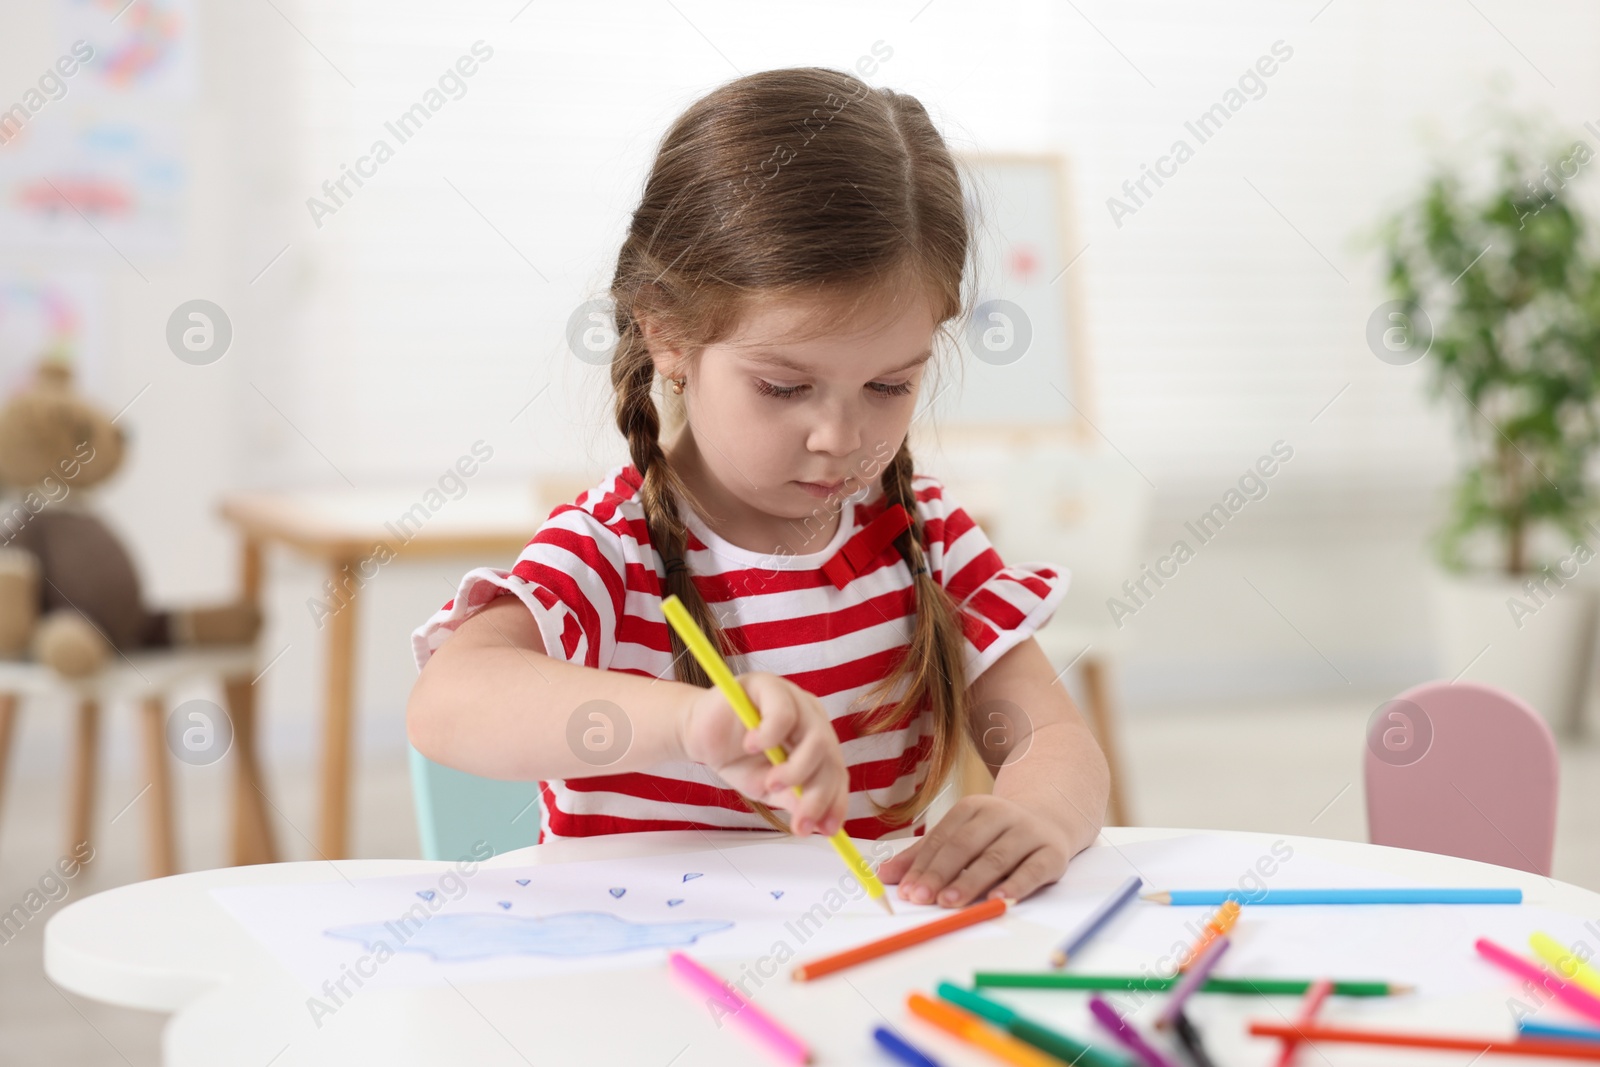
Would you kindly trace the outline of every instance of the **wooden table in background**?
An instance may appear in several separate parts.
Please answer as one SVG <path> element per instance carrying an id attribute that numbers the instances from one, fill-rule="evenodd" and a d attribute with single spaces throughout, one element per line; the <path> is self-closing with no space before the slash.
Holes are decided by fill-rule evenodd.
<path id="1" fill-rule="evenodd" d="M 328 490 L 239 492 L 224 497 L 219 511 L 243 536 L 241 589 L 254 602 L 260 605 L 264 548 L 276 543 L 320 562 L 337 587 L 344 567 L 359 575 L 358 565 L 386 546 L 395 556 L 382 566 L 425 558 L 466 557 L 476 565 L 508 566 L 558 502 L 574 499 L 589 482 L 572 489 L 570 480 L 543 483 L 481 484 L 466 479 L 467 491 L 458 498 L 448 497 L 430 516 L 417 491 Z M 323 701 L 323 752 L 320 819 L 316 845 L 324 859 L 348 857 L 351 777 L 351 746 L 358 593 L 350 592 L 345 605 L 326 618 L 326 662 Z M 423 518 L 405 529 L 399 521 L 409 513 Z M 449 597 L 441 588 L 440 605 Z"/>

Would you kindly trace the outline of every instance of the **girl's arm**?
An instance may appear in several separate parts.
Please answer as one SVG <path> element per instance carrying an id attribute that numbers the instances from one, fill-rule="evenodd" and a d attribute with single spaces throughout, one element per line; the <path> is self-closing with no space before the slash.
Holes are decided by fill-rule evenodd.
<path id="1" fill-rule="evenodd" d="M 1072 856 L 1092 843 L 1102 828 L 1109 795 L 1109 769 L 1104 754 L 1064 686 L 1057 682 L 1054 667 L 1032 636 L 998 659 L 971 687 L 975 720 L 983 719 L 985 710 L 998 710 L 1011 720 L 1005 729 L 987 734 L 988 745 L 980 741 L 979 749 L 995 778 L 993 794 L 1045 815 L 1068 833 Z M 995 721 L 974 721 L 974 729 L 980 740 Z"/>
<path id="2" fill-rule="evenodd" d="M 515 596 L 503 596 L 467 619 L 424 665 L 407 701 L 407 731 L 410 742 L 427 758 L 480 776 L 506 780 L 561 779 L 638 771 L 666 761 L 686 759 L 682 728 L 691 703 L 703 690 L 688 684 L 587 667 L 547 656 L 535 618 Z M 597 701 L 609 702 L 585 710 L 575 726 L 571 720 L 580 706 Z"/>
<path id="3" fill-rule="evenodd" d="M 1003 895 L 1017 901 L 1061 877 L 1070 859 L 1093 842 L 1102 827 L 1109 793 L 1109 771 L 1104 755 L 1035 639 L 1031 637 L 1004 654 L 972 684 L 972 734 L 996 778 L 992 793 L 961 797 L 924 836 L 882 864 L 877 873 L 886 883 L 898 883 L 901 899 L 959 908 L 981 897 Z"/>

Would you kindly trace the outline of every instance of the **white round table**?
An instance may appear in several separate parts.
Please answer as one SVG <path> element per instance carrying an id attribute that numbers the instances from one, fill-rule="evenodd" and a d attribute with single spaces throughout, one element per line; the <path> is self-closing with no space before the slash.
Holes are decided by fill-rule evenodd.
<path id="1" fill-rule="evenodd" d="M 624 1064 L 645 1067 L 773 1063 L 735 1024 L 719 1026 L 683 994 L 663 965 L 487 984 L 365 991 L 317 1026 L 307 1008 L 308 991 L 209 895 L 212 888 L 443 871 L 450 864 L 413 860 L 343 860 L 226 868 L 185 874 L 115 888 L 72 903 L 50 918 L 45 932 L 44 971 L 59 986 L 108 1004 L 173 1013 L 163 1035 L 163 1058 L 170 1067 L 408 1065 Z M 811 1042 L 816 1064 L 893 1064 L 869 1037 L 874 1024 L 889 1024 L 946 1064 L 995 1064 L 992 1056 L 944 1035 L 907 1011 L 904 998 L 913 988 L 931 996 L 940 978 L 968 985 L 974 969 L 1037 971 L 1061 934 L 1015 914 L 996 921 L 1001 936 L 940 939 L 810 983 L 769 982 L 760 990 L 759 1005 Z M 1289 842 L 1298 853 L 1434 885 L 1521 886 L 1527 903 L 1600 922 L 1600 894 L 1520 871 L 1442 856 L 1356 843 L 1286 835 L 1143 828 L 1106 829 L 1094 851 L 1199 834 L 1242 848 Z M 492 858 L 485 868 L 730 848 L 772 840 L 775 834 L 685 831 L 553 842 Z M 1297 998 L 1210 997 L 1205 1011 L 1222 1014 L 1206 1032 L 1216 1062 L 1231 1066 L 1275 1063 L 1278 1042 L 1244 1036 L 1242 1019 L 1292 1017 Z M 1305 1067 L 1352 1063 L 1466 1064 L 1471 1054 L 1374 1049 L 1329 1044 L 1299 1053 Z M 1418 1028 L 1440 1029 L 1455 1023 L 1482 1034 L 1486 1011 L 1500 1012 L 1517 985 L 1508 979 L 1505 990 L 1435 1006 Z M 1533 1061 L 1494 1056 L 1489 1064 Z"/>

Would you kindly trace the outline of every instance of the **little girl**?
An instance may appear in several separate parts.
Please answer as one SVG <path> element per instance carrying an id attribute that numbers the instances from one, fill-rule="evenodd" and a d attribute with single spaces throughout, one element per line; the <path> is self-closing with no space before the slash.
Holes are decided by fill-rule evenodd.
<path id="1" fill-rule="evenodd" d="M 962 278 L 974 245 L 956 164 L 919 101 L 830 69 L 764 71 L 729 82 L 692 105 L 664 134 L 609 285 L 618 339 L 610 365 L 617 424 L 632 457 L 572 503 L 556 507 L 509 570 L 472 569 L 452 599 L 412 635 L 420 675 L 408 703 L 408 737 L 429 758 L 484 777 L 539 780 L 540 839 L 668 829 L 741 829 L 917 838 L 877 870 L 904 900 L 956 907 L 996 894 L 1019 900 L 1056 879 L 1101 828 L 1110 781 L 1104 757 L 1034 638 L 1066 593 L 1068 573 L 1039 563 L 1009 567 L 936 478 L 916 473 L 906 439 L 937 335 L 964 318 Z M 660 601 L 675 593 L 721 650 L 763 718 L 748 732 L 664 619 Z M 960 797 L 926 834 L 925 811 L 973 742 L 995 775 L 993 792 Z M 774 767 L 763 750 L 776 744 L 789 758 Z"/>

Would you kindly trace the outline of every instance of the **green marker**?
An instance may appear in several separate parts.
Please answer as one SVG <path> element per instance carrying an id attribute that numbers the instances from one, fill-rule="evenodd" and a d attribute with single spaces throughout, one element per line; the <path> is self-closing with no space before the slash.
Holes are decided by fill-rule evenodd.
<path id="1" fill-rule="evenodd" d="M 1120 990 L 1158 992 L 1171 990 L 1179 979 L 1152 976 L 1064 974 L 1057 972 L 979 972 L 974 973 L 973 985 L 977 987 L 997 987 L 1088 990 Z M 1307 979 L 1212 977 L 1197 991 L 1238 995 L 1292 995 L 1305 993 L 1313 982 Z M 1340 981 L 1333 983 L 1332 994 L 1346 996 L 1388 996 L 1413 992 L 1414 986 L 1382 981 Z"/>

